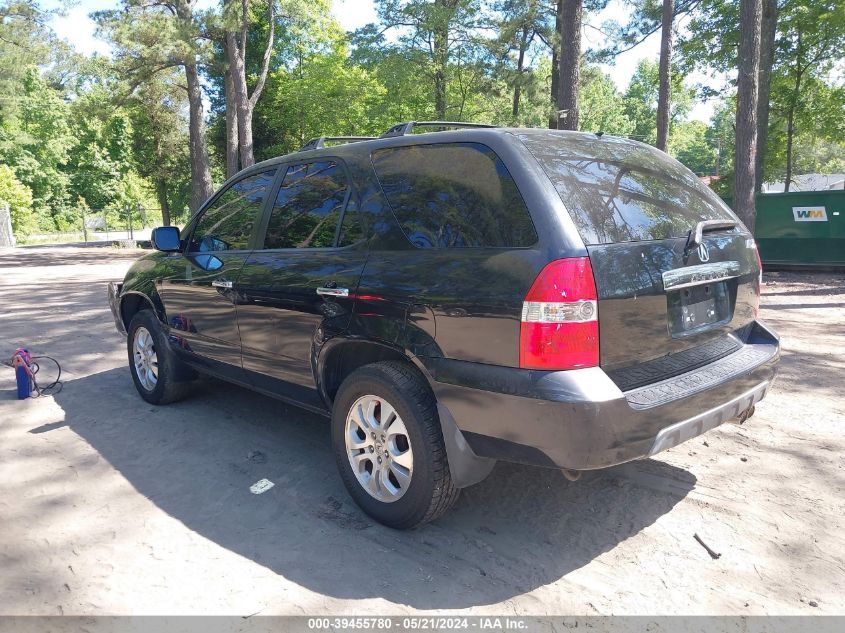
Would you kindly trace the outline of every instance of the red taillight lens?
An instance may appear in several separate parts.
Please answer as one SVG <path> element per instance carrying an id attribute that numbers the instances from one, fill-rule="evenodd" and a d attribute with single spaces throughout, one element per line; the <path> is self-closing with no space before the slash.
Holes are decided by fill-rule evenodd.
<path id="1" fill-rule="evenodd" d="M 542 270 L 532 285 L 523 303 L 520 337 L 520 367 L 529 369 L 562 370 L 597 366 L 599 362 L 599 352 L 597 294 L 589 257 L 554 260 Z"/>

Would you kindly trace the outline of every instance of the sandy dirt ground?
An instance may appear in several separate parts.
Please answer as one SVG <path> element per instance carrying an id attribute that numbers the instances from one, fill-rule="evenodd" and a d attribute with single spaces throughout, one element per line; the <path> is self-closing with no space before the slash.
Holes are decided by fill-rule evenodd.
<path id="1" fill-rule="evenodd" d="M 423 610 L 492 614 L 845 614 L 845 274 L 766 274 L 763 317 L 783 335 L 782 373 L 775 387 L 744 426 L 726 425 L 651 459 L 593 473 L 572 484 L 556 471 L 500 464 L 485 482 L 465 490 L 453 511 L 437 523 L 403 534 L 376 525 L 352 505 L 335 471 L 326 420 L 212 379 L 201 382 L 189 400 L 160 409 L 146 404 L 135 393 L 127 367 L 125 343 L 113 327 L 104 282 L 121 278 L 137 253 L 107 249 L 31 248 L 0 252 L 0 352 L 5 357 L 21 344 L 62 361 L 64 388 L 58 396 L 16 401 L 12 369 L 0 367 L 0 614 L 401 614 Z M 265 477 L 276 487 L 258 496 L 248 487 Z M 696 533 L 722 556 L 714 561 L 692 536 Z"/>

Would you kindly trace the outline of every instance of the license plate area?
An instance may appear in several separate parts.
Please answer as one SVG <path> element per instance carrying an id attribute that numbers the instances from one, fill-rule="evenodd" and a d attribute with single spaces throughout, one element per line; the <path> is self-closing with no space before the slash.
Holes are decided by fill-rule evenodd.
<path id="1" fill-rule="evenodd" d="M 669 332 L 674 337 L 680 337 L 698 333 L 729 322 L 732 317 L 731 296 L 728 280 L 689 286 L 668 292 L 667 297 L 667 309 Z"/>

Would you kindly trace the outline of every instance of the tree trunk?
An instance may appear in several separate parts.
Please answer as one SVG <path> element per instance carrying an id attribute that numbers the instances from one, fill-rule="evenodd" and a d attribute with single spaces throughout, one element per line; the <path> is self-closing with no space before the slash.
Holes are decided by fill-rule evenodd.
<path id="1" fill-rule="evenodd" d="M 512 114 L 515 124 L 519 113 L 522 80 L 525 54 L 527 46 L 528 32 L 527 27 L 523 29 L 518 55 L 516 79 L 514 87 Z"/>
<path id="2" fill-rule="evenodd" d="M 238 140 L 241 167 L 245 168 L 254 164 L 252 129 L 251 121 L 252 113 L 249 104 L 249 96 L 246 81 L 245 62 L 240 45 L 234 32 L 228 30 L 225 36 L 227 56 L 229 60 L 230 74 L 232 83 L 237 122 Z"/>
<path id="3" fill-rule="evenodd" d="M 757 115 L 758 119 L 757 124 L 758 131 L 757 152 L 755 170 L 755 182 L 756 192 L 760 193 L 764 179 L 763 166 L 767 149 L 770 102 L 771 74 L 774 62 L 778 12 L 777 0 L 763 0 L 763 8 L 761 28 L 761 55 L 759 77 L 759 91 Z"/>
<path id="4" fill-rule="evenodd" d="M 168 194 L 167 180 L 160 177 L 156 179 L 156 190 L 157 198 L 161 208 L 162 224 L 164 226 L 171 226 L 171 215 Z"/>
<path id="5" fill-rule="evenodd" d="M 664 152 L 668 152 L 668 140 L 670 120 L 671 88 L 671 62 L 673 41 L 672 32 L 672 26 L 674 14 L 674 0 L 663 0 L 661 43 L 659 66 L 659 88 L 657 114 L 657 140 L 656 147 Z"/>
<path id="6" fill-rule="evenodd" d="M 446 120 L 447 101 L 446 94 L 446 88 L 447 78 L 446 74 L 448 61 L 448 27 L 442 29 L 438 28 L 434 33 L 434 47 L 433 51 L 434 57 L 434 93 L 436 118 L 440 120 Z"/>
<path id="7" fill-rule="evenodd" d="M 238 136 L 237 109 L 234 91 L 234 84 L 232 80 L 229 60 L 228 59 L 228 49 L 226 49 L 226 70 L 224 76 L 224 86 L 226 102 L 226 110 L 225 123 L 226 133 L 226 174 L 227 178 L 232 176 L 239 171 L 239 145 Z"/>
<path id="8" fill-rule="evenodd" d="M 248 89 L 245 66 L 246 49 L 249 23 L 249 0 L 241 0 L 240 29 L 240 39 L 235 31 L 226 31 L 224 40 L 228 68 L 233 90 L 237 122 L 238 143 L 241 169 L 255 164 L 252 125 L 252 119 L 255 106 L 263 90 L 269 69 L 269 62 L 273 47 L 275 32 L 275 0 L 268 0 L 269 34 L 262 61 L 262 67 L 251 96 Z M 229 5 L 234 0 L 226 0 L 225 4 Z"/>
<path id="9" fill-rule="evenodd" d="M 738 61 L 735 168 L 735 177 L 733 199 L 734 210 L 753 234 L 756 216 L 755 199 L 755 172 L 757 148 L 757 118 L 762 12 L 762 0 L 740 0 L 740 39 Z"/>
<path id="10" fill-rule="evenodd" d="M 793 143 L 795 131 L 794 118 L 795 120 L 795 112 L 800 96 L 800 92 L 803 72 L 801 65 L 802 60 L 801 45 L 801 35 L 799 31 L 798 38 L 798 59 L 796 65 L 795 84 L 787 115 L 787 136 L 786 159 L 786 171 L 784 192 L 789 192 L 793 173 Z"/>
<path id="11" fill-rule="evenodd" d="M 579 123 L 578 97 L 580 68 L 582 15 L 583 7 L 582 0 L 563 0 L 561 26 L 560 30 L 561 48 L 559 63 L 559 110 L 563 111 L 558 123 L 558 129 L 577 130 Z"/>
<path id="12" fill-rule="evenodd" d="M 191 196 L 190 207 L 192 212 L 196 212 L 200 207 L 212 194 L 212 185 L 206 141 L 201 90 L 196 65 L 192 63 L 185 63 L 185 69 L 189 106 L 189 145 L 191 161 Z"/>
<path id="13" fill-rule="evenodd" d="M 208 153 L 206 141 L 202 99 L 202 92 L 197 70 L 195 57 L 191 54 L 184 61 L 186 84 L 189 107 L 189 148 L 191 164 L 191 186 L 190 209 L 192 213 L 197 211 L 200 207 L 213 193 Z M 194 0 L 177 0 L 176 7 L 176 15 L 186 28 L 190 28 L 194 18 L 193 14 Z"/>
<path id="14" fill-rule="evenodd" d="M 789 192 L 792 180 L 793 164 L 793 149 L 794 127 L 794 107 L 790 106 L 787 118 L 787 136 L 786 159 L 786 171 L 784 187 L 784 192 Z"/>
<path id="15" fill-rule="evenodd" d="M 560 50 L 559 36 L 561 29 L 563 0 L 557 0 L 555 19 L 555 40 L 552 47 L 552 59 L 550 100 L 553 108 L 553 112 L 549 122 L 550 129 L 557 129 L 559 118 L 557 112 L 559 108 L 559 76 L 560 70 L 559 66 Z"/>

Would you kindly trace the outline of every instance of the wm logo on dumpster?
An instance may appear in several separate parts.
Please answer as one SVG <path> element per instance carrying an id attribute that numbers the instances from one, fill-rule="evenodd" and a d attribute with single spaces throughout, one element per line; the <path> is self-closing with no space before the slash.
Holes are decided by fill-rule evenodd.
<path id="1" fill-rule="evenodd" d="M 795 222 L 804 221 L 826 221 L 828 220 L 825 207 L 792 207 L 793 214 Z"/>

